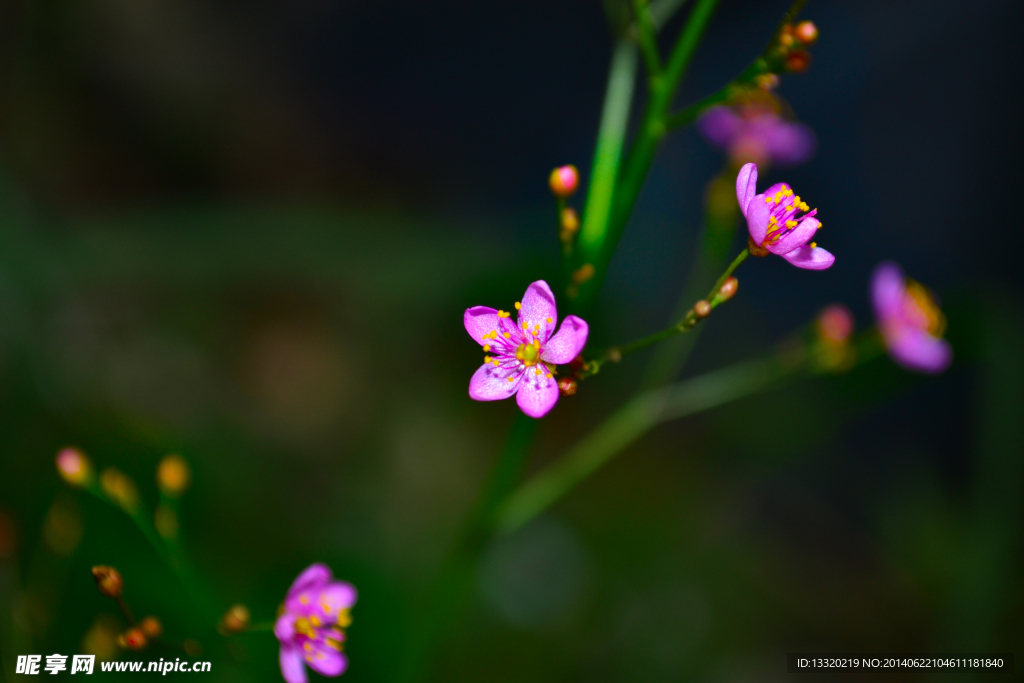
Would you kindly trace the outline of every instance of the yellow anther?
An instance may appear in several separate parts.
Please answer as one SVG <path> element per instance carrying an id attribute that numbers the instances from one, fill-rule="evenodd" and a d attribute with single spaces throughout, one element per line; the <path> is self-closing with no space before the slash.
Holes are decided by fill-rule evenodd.
<path id="1" fill-rule="evenodd" d="M 765 199 L 765 203 L 769 204 L 773 202 L 772 197 L 768 196 L 766 196 Z"/>
<path id="2" fill-rule="evenodd" d="M 808 246 L 813 249 L 814 248 L 818 247 L 817 246 L 816 242 L 810 242 Z"/>
<path id="3" fill-rule="evenodd" d="M 491 358 L 490 356 L 485 356 L 484 358 L 484 362 L 486 363 L 490 363 L 492 359 Z"/>
<path id="4" fill-rule="evenodd" d="M 783 195 L 783 191 L 779 190 L 774 196 L 774 203 L 779 204 Z"/>
<path id="5" fill-rule="evenodd" d="M 342 647 L 340 642 L 330 638 L 326 638 L 325 643 L 330 647 L 338 651 L 341 651 Z"/>
<path id="6" fill-rule="evenodd" d="M 510 316 L 510 313 L 499 309 L 498 314 L 499 318 L 506 318 Z"/>
<path id="7" fill-rule="evenodd" d="M 529 327 L 528 322 L 523 321 L 522 327 L 524 330 L 528 330 Z"/>
<path id="8" fill-rule="evenodd" d="M 511 377 L 508 377 L 507 381 L 512 382 L 514 381 L 514 377 L 510 376 Z"/>
<path id="9" fill-rule="evenodd" d="M 503 335 L 504 338 L 509 339 L 511 335 L 510 334 L 509 332 L 504 332 Z"/>
<path id="10" fill-rule="evenodd" d="M 787 186 L 782 186 L 784 187 L 783 192 L 784 196 L 792 196 L 794 193 L 792 189 Z"/>
<path id="11" fill-rule="evenodd" d="M 532 335 L 537 336 L 539 334 L 537 330 L 534 330 L 530 332 Z"/>
<path id="12" fill-rule="evenodd" d="M 536 375 L 540 376 L 542 373 L 541 368 L 537 367 L 539 368 L 536 368 Z"/>
<path id="13" fill-rule="evenodd" d="M 550 373 L 549 372 L 546 376 L 546 378 L 550 379 L 554 376 Z"/>
<path id="14" fill-rule="evenodd" d="M 313 615 L 314 616 L 310 616 L 309 620 L 313 627 L 317 627 L 321 626 L 322 622 L 320 620 L 317 616 Z"/>
<path id="15" fill-rule="evenodd" d="M 490 351 L 491 347 L 489 344 L 485 344 L 483 347 L 483 349 L 485 352 Z"/>
<path id="16" fill-rule="evenodd" d="M 553 323 L 553 319 L 551 317 L 547 317 L 549 318 L 546 318 L 546 322 L 550 324 L 551 323 Z"/>
<path id="17" fill-rule="evenodd" d="M 786 224 L 786 227 L 791 228 L 795 228 L 798 224 L 798 222 L 794 220 L 787 220 L 785 224 Z"/>
<path id="18" fill-rule="evenodd" d="M 491 362 L 495 367 L 499 367 L 500 366 L 500 362 L 497 360 L 492 360 Z"/>
<path id="19" fill-rule="evenodd" d="M 520 310 L 521 308 L 521 302 L 516 301 L 514 305 L 516 310 Z"/>
<path id="20" fill-rule="evenodd" d="M 819 223 L 816 229 L 820 229 L 824 226 L 823 225 L 819 220 Z"/>

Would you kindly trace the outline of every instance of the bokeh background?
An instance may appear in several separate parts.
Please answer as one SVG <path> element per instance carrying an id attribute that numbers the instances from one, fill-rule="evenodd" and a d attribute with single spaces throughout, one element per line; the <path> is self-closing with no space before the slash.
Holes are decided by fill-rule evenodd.
<path id="1" fill-rule="evenodd" d="M 262 632 L 224 641 L 204 615 L 244 601 L 259 621 L 270 619 L 291 579 L 311 561 L 325 561 L 361 591 L 348 644 L 351 681 L 394 681 L 417 624 L 416 613 L 517 412 L 513 403 L 475 404 L 464 393 L 480 353 L 461 328 L 462 309 L 479 303 L 507 308 L 533 279 L 554 278 L 558 246 L 546 176 L 555 164 L 576 163 L 587 176 L 611 46 L 599 1 L 441 2 L 13 0 L 0 4 L 0 656 L 9 675 L 15 654 L 82 653 L 124 623 L 91 583 L 90 565 L 118 566 L 134 611 L 160 615 L 171 638 L 198 638 L 220 681 L 280 681 L 273 636 Z M 810 72 L 784 78 L 780 92 L 819 136 L 816 158 L 784 175 L 825 217 L 824 245 L 839 256 L 834 269 L 812 274 L 771 258 L 744 265 L 739 296 L 713 317 L 684 373 L 689 376 L 758 353 L 834 300 L 848 304 L 862 327 L 870 324 L 866 281 L 876 262 L 891 257 L 942 297 L 957 361 L 941 377 L 914 377 L 883 359 L 843 376 L 815 379 L 656 429 L 529 527 L 488 547 L 471 606 L 446 639 L 431 675 L 445 681 L 784 681 L 786 651 L 1023 651 L 1024 609 L 1021 575 L 1024 472 L 1024 334 L 1018 189 L 1024 10 L 1015 0 L 813 0 L 804 12 L 822 31 Z M 595 348 L 662 327 L 687 276 L 699 230 L 705 184 L 722 166 L 722 154 L 689 129 L 672 136 L 659 157 L 607 279 L 592 329 Z M 148 505 L 156 501 L 155 466 L 166 453 L 179 452 L 192 464 L 194 484 L 182 502 L 182 541 L 212 597 L 198 610 L 125 515 L 61 484 L 52 457 L 68 444 L 135 478 Z M 713 91 L 761 51 L 787 2 L 723 0 L 680 96 L 681 104 Z M 640 354 L 587 383 L 543 421 L 530 470 L 555 458 L 635 389 L 648 357 Z M 784 429 L 765 416 L 788 413 Z"/>

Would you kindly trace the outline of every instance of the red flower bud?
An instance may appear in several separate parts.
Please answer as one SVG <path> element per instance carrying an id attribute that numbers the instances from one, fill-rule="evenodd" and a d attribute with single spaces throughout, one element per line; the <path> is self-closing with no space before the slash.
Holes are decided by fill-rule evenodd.
<path id="1" fill-rule="evenodd" d="M 106 566 L 94 566 L 91 570 L 99 590 L 101 594 L 107 597 L 116 599 L 121 596 L 123 589 L 123 581 L 121 576 L 117 570 L 112 567 Z"/>
<path id="2" fill-rule="evenodd" d="M 719 289 L 718 296 L 721 301 L 726 301 L 732 298 L 738 290 L 738 282 L 737 278 L 730 276 Z"/>
<path id="3" fill-rule="evenodd" d="M 578 187 L 579 181 L 579 176 L 578 171 L 574 165 L 566 165 L 554 169 L 549 177 L 549 185 L 552 192 L 555 196 L 561 199 L 565 199 L 574 194 Z"/>
<path id="4" fill-rule="evenodd" d="M 794 28 L 793 33 L 798 40 L 805 45 L 810 45 L 818 39 L 818 30 L 814 23 L 810 21 L 802 21 Z"/>
<path id="5" fill-rule="evenodd" d="M 578 389 L 578 385 L 576 381 L 569 377 L 564 377 L 559 379 L 558 384 L 559 390 L 562 396 L 572 396 L 576 394 Z"/>
<path id="6" fill-rule="evenodd" d="M 806 71 L 809 67 L 811 59 L 810 54 L 804 50 L 794 50 L 786 57 L 786 66 L 789 71 L 796 73 Z"/>

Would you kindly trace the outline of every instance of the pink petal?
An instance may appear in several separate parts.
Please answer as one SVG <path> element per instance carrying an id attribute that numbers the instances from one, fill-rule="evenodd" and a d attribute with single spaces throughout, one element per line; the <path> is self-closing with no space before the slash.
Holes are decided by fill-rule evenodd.
<path id="1" fill-rule="evenodd" d="M 473 399 L 479 401 L 489 401 L 507 399 L 519 389 L 522 372 L 521 368 L 507 367 L 496 367 L 486 362 L 474 373 L 469 385 L 469 396 Z M 509 377 L 513 377 L 513 381 L 508 381 Z"/>
<path id="2" fill-rule="evenodd" d="M 581 353 L 587 341 L 589 330 L 588 324 L 582 319 L 574 315 L 569 315 L 563 321 L 558 332 L 549 340 L 542 350 L 541 359 L 555 365 L 568 363 Z"/>
<path id="3" fill-rule="evenodd" d="M 823 270 L 832 266 L 835 260 L 834 255 L 824 249 L 819 247 L 802 246 L 780 255 L 785 259 L 795 266 L 800 268 L 812 270 Z"/>
<path id="4" fill-rule="evenodd" d="M 952 361 L 952 349 L 950 344 L 945 340 L 933 336 L 922 330 L 904 326 L 896 338 L 890 341 L 887 336 L 888 351 L 895 361 L 909 370 L 931 374 L 939 373 L 946 369 Z"/>
<path id="5" fill-rule="evenodd" d="M 283 643 L 291 642 L 295 636 L 294 624 L 295 616 L 285 611 L 275 622 L 274 631 L 275 636 Z"/>
<path id="6" fill-rule="evenodd" d="M 795 228 L 781 238 L 778 242 L 773 245 L 768 245 L 767 248 L 770 252 L 780 255 L 787 253 L 798 247 L 806 244 L 813 238 L 817 231 L 820 221 L 813 217 L 804 217 Z"/>
<path id="7" fill-rule="evenodd" d="M 497 310 L 489 307 L 481 306 L 466 309 L 464 316 L 464 325 L 469 335 L 481 345 L 487 344 L 489 340 L 484 339 L 484 335 L 494 331 L 499 331 L 499 318 L 497 314 Z"/>
<path id="8" fill-rule="evenodd" d="M 557 310 L 554 296 L 548 284 L 542 280 L 538 280 L 529 286 L 522 299 L 518 317 L 519 327 L 522 328 L 525 322 L 531 332 L 539 325 L 539 330 L 537 336 L 542 344 L 548 340 L 554 330 L 557 319 Z M 533 337 L 531 333 L 526 337 Z"/>
<path id="9" fill-rule="evenodd" d="M 320 641 L 309 641 L 312 646 L 306 654 L 306 661 L 313 670 L 324 676 L 332 677 L 341 675 L 347 668 L 349 659 L 341 652 Z"/>
<path id="10" fill-rule="evenodd" d="M 300 647 L 294 645 L 282 645 L 279 656 L 279 662 L 282 674 L 287 683 L 307 683 L 307 676 Z"/>
<path id="11" fill-rule="evenodd" d="M 816 147 L 816 140 L 813 131 L 808 127 L 800 123 L 781 122 L 763 137 L 768 147 L 772 158 L 777 164 L 789 166 L 802 163 L 812 156 Z"/>
<path id="12" fill-rule="evenodd" d="M 757 164 L 753 163 L 747 163 L 741 168 L 737 177 L 736 186 L 736 190 L 739 207 L 745 217 L 747 214 L 747 207 L 749 203 L 755 195 L 756 191 L 756 183 L 758 176 Z"/>
<path id="13" fill-rule="evenodd" d="M 351 608 L 357 601 L 357 591 L 351 584 L 344 582 L 333 582 L 323 589 L 317 601 L 317 607 L 324 612 L 328 620 L 334 620 L 340 611 Z"/>
<path id="14" fill-rule="evenodd" d="M 554 406 L 558 399 L 559 393 L 558 385 L 556 380 L 548 377 L 543 366 L 527 368 L 517 396 L 517 403 L 525 414 L 534 418 L 540 418 L 547 414 Z M 540 367 L 541 374 L 537 375 L 537 367 Z"/>
<path id="15" fill-rule="evenodd" d="M 751 199 L 748 205 L 745 215 L 747 221 L 748 231 L 755 244 L 760 245 L 764 242 L 767 232 L 770 216 L 770 209 L 764 200 L 766 195 L 758 194 Z"/>
<path id="16" fill-rule="evenodd" d="M 715 106 L 708 109 L 698 120 L 696 125 L 705 138 L 720 148 L 726 148 L 736 135 L 742 123 L 741 119 L 730 107 L 720 106 Z"/>
<path id="17" fill-rule="evenodd" d="M 905 292 L 905 279 L 899 266 L 893 262 L 882 262 L 875 270 L 872 276 L 870 285 L 872 301 L 876 317 L 883 326 L 888 321 L 900 317 L 902 310 Z"/>
<path id="18" fill-rule="evenodd" d="M 330 581 L 331 577 L 331 570 L 325 565 L 321 563 L 317 563 L 312 565 L 302 572 L 295 580 L 289 589 L 287 595 L 286 602 L 297 599 L 302 592 L 308 592 L 317 593 L 323 585 Z"/>

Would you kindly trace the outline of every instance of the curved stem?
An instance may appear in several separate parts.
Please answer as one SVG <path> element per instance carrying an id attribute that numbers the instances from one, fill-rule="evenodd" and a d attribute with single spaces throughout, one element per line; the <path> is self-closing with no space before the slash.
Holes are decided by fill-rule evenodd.
<path id="1" fill-rule="evenodd" d="M 690 331 L 702 318 L 696 314 L 695 308 L 691 308 L 679 322 L 666 329 L 624 345 L 609 348 L 599 357 L 587 363 L 582 379 L 598 373 L 605 362 L 618 362 L 624 355 L 640 350 L 665 339 Z M 721 294 L 721 287 L 750 254 L 749 249 L 745 247 L 720 276 L 706 298 L 711 310 L 729 299 Z"/>
<path id="2" fill-rule="evenodd" d="M 784 363 L 776 357 L 765 360 L 748 361 L 667 387 L 642 393 L 625 404 L 596 429 L 574 445 L 565 455 L 518 489 L 499 510 L 496 526 L 500 532 L 511 532 L 521 527 L 562 497 L 583 480 L 656 425 L 715 407 L 762 390 L 776 380 L 794 371 L 796 367 Z"/>
<path id="3" fill-rule="evenodd" d="M 660 74 L 662 69 L 660 57 L 655 39 L 655 29 L 647 0 L 633 0 L 633 6 L 638 43 L 642 52 L 647 70 L 651 77 L 655 77 Z"/>

